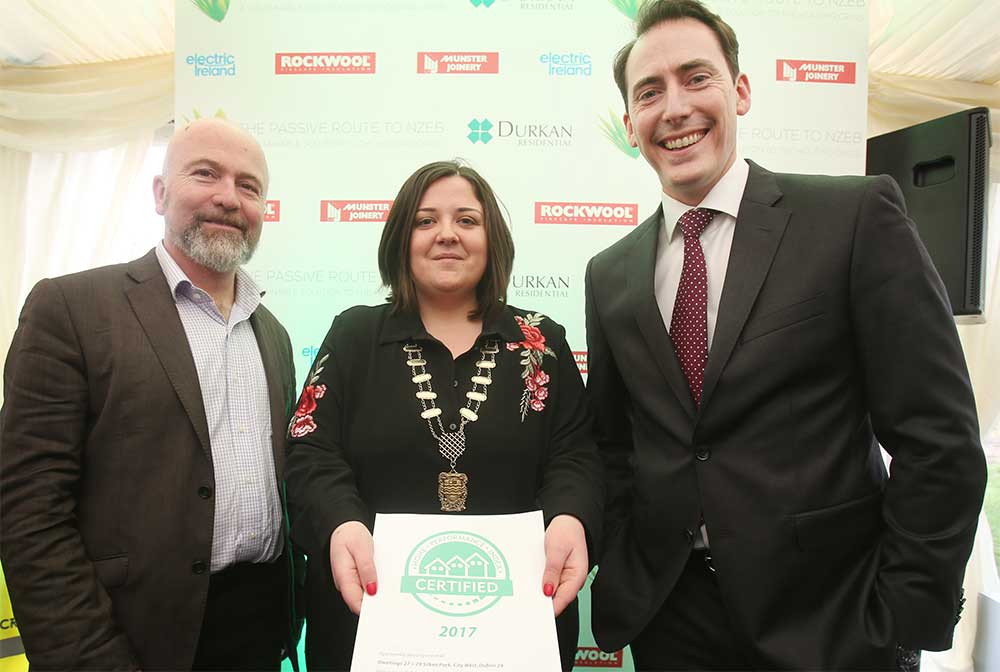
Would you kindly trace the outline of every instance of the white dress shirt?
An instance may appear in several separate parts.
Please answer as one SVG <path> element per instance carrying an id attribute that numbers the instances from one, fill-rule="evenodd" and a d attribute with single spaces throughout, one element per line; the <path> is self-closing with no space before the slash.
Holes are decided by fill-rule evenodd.
<path id="1" fill-rule="evenodd" d="M 736 161 L 696 207 L 716 210 L 715 216 L 699 237 L 705 258 L 707 281 L 707 342 L 710 360 L 714 332 L 738 214 L 749 173 L 749 164 L 738 156 Z M 662 197 L 663 221 L 658 235 L 654 274 L 655 297 L 665 326 L 669 334 L 674 305 L 682 270 L 684 255 L 684 234 L 676 225 L 681 216 L 693 207 L 676 200 L 664 193 Z M 694 545 L 696 549 L 710 547 L 706 526 L 702 524 L 700 537 L 696 538 Z"/>
<path id="2" fill-rule="evenodd" d="M 735 162 L 697 207 L 715 210 L 717 214 L 699 236 L 705 258 L 707 278 L 707 342 L 710 358 L 714 331 L 738 213 L 749 173 L 749 164 L 738 156 Z M 683 265 L 684 251 L 683 233 L 676 225 L 680 217 L 693 207 L 677 201 L 664 193 L 662 197 L 663 221 L 658 236 L 654 275 L 654 291 L 664 324 L 669 334 L 674 305 Z"/>

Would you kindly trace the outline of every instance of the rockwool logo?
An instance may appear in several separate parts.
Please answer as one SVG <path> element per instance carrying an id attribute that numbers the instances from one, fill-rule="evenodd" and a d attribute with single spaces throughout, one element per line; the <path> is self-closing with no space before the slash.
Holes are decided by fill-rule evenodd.
<path id="1" fill-rule="evenodd" d="M 373 74 L 376 70 L 376 52 L 285 52 L 275 54 L 275 74 L 281 75 L 290 74 Z"/>
<path id="2" fill-rule="evenodd" d="M 579 224 L 635 226 L 637 222 L 637 204 L 606 203 L 562 202 L 535 202 L 535 222 L 539 224 Z"/>
<path id="3" fill-rule="evenodd" d="M 267 200 L 265 210 L 263 221 L 266 222 L 280 222 L 280 200 Z"/>
<path id="4" fill-rule="evenodd" d="M 393 201 L 389 200 L 321 200 L 320 222 L 360 222 L 385 223 Z"/>
<path id="5" fill-rule="evenodd" d="M 574 665 L 576 667 L 613 668 L 621 668 L 623 663 L 622 651 L 608 652 L 601 651 L 598 647 L 578 647 L 576 654 Z"/>
<path id="6" fill-rule="evenodd" d="M 778 59 L 776 63 L 776 77 L 778 81 L 854 84 L 856 80 L 856 62 L 813 61 Z"/>
<path id="7" fill-rule="evenodd" d="M 499 52 L 417 52 L 417 74 L 497 74 L 499 70 Z"/>

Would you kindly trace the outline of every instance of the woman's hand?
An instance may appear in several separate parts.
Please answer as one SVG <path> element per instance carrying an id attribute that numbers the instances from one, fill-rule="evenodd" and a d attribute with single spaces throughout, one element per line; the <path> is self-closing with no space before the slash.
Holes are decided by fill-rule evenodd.
<path id="1" fill-rule="evenodd" d="M 330 563 L 334 583 L 349 609 L 355 614 L 360 614 L 363 594 L 375 595 L 377 588 L 377 578 L 373 558 L 373 538 L 365 525 L 358 521 L 348 521 L 338 526 L 330 536 Z"/>
<path id="2" fill-rule="evenodd" d="M 554 517 L 546 530 L 544 544 L 546 564 L 543 576 L 543 593 L 553 598 L 554 613 L 557 617 L 573 601 L 586 580 L 589 566 L 585 532 L 582 524 L 575 516 L 565 514 Z"/>

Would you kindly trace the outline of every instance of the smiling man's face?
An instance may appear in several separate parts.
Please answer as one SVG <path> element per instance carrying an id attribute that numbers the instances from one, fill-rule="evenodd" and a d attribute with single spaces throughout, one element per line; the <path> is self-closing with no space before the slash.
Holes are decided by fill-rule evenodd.
<path id="1" fill-rule="evenodd" d="M 746 75 L 741 73 L 734 79 L 729 71 L 718 40 L 710 28 L 697 20 L 686 18 L 659 23 L 638 38 L 630 54 L 625 71 L 627 87 L 628 110 L 624 118 L 629 140 L 641 153 L 658 174 L 664 193 L 688 205 L 697 205 L 735 161 L 737 117 L 746 113 L 750 106 L 750 87 Z"/>
<path id="2" fill-rule="evenodd" d="M 254 139 L 240 129 L 219 120 L 207 119 L 198 121 L 178 131 L 168 148 L 163 174 L 153 181 L 157 212 L 165 219 L 165 246 L 175 257 L 178 253 L 213 272 L 230 272 L 249 259 L 259 240 L 266 201 L 267 167 L 262 150 Z"/>

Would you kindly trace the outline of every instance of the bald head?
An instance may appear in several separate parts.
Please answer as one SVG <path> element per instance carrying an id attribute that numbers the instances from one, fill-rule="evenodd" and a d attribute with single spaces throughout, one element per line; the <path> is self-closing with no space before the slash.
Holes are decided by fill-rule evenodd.
<path id="1" fill-rule="evenodd" d="M 176 130 L 167 148 L 162 174 L 154 179 L 153 189 L 157 212 L 165 217 L 164 243 L 175 260 L 179 254 L 210 271 L 229 273 L 249 259 L 260 236 L 269 177 L 263 150 L 253 137 L 235 124 L 221 118 L 204 118 Z"/>
<path id="2" fill-rule="evenodd" d="M 261 147 L 255 138 L 239 126 L 226 119 L 215 117 L 197 119 L 184 127 L 177 128 L 168 144 L 163 163 L 162 176 L 167 180 L 179 167 L 178 162 L 187 160 L 197 148 L 204 148 L 206 142 L 221 148 L 225 148 L 257 165 L 264 195 L 268 187 L 269 175 L 265 156 Z"/>

